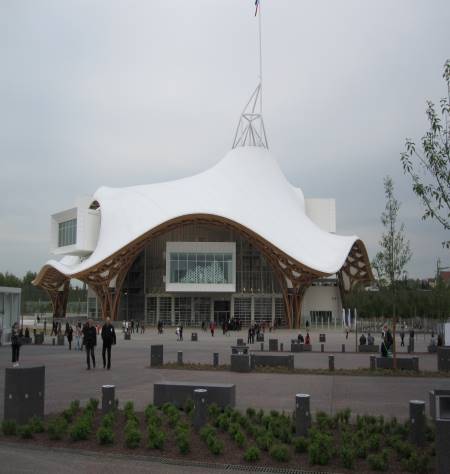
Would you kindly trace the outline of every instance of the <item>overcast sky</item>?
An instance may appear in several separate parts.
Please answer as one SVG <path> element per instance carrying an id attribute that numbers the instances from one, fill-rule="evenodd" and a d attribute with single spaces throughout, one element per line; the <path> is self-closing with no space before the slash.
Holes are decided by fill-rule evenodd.
<path id="1" fill-rule="evenodd" d="M 73 206 L 77 195 L 91 194 L 101 185 L 124 186 L 177 178 L 204 170 L 218 161 L 229 150 L 240 111 L 257 83 L 257 28 L 253 0 L 85 0 L 0 0 L 0 270 L 22 275 L 29 269 L 37 271 L 48 258 L 50 214 Z M 442 249 L 441 242 L 449 237 L 437 224 L 420 221 L 422 209 L 402 172 L 399 156 L 407 136 L 419 140 L 428 128 L 424 112 L 426 99 L 437 101 L 446 93 L 442 74 L 443 64 L 450 55 L 450 2 L 446 0 L 262 0 L 264 91 L 264 115 L 270 148 L 290 181 L 303 189 L 306 197 L 336 197 L 338 233 L 360 235 L 373 258 L 381 232 L 380 215 L 384 207 L 383 177 L 388 174 L 394 178 L 396 195 L 402 203 L 400 212 L 414 255 L 408 269 L 410 277 L 433 276 L 438 256 L 450 266 L 448 251 Z"/>

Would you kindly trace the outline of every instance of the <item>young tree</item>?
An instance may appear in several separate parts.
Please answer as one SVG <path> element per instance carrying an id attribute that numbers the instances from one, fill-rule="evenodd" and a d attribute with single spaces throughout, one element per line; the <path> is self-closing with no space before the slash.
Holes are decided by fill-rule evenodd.
<path id="1" fill-rule="evenodd" d="M 384 180 L 384 184 L 386 200 L 386 205 L 381 217 L 381 221 L 385 230 L 379 242 L 381 249 L 376 255 L 372 263 L 374 269 L 377 274 L 380 286 L 386 286 L 393 290 L 395 289 L 396 282 L 401 279 L 407 264 L 410 260 L 412 255 L 409 243 L 404 234 L 405 229 L 403 223 L 398 225 L 398 215 L 400 204 L 394 196 L 394 184 L 392 179 L 388 175 Z"/>
<path id="2" fill-rule="evenodd" d="M 385 209 L 381 216 L 381 221 L 385 229 L 379 242 L 381 249 L 376 255 L 372 265 L 378 276 L 379 284 L 387 287 L 391 290 L 392 300 L 393 331 L 394 345 L 393 349 L 394 357 L 394 368 L 396 368 L 396 352 L 395 335 L 397 318 L 396 317 L 395 295 L 397 282 L 400 280 L 405 271 L 406 265 L 410 261 L 412 254 L 409 243 L 404 234 L 405 230 L 403 223 L 398 224 L 398 215 L 400 204 L 394 196 L 394 184 L 392 179 L 388 175 L 384 180 L 386 203 Z"/>
<path id="3" fill-rule="evenodd" d="M 447 88 L 447 97 L 440 99 L 440 117 L 433 102 L 428 100 L 426 112 L 430 128 L 421 139 L 421 150 L 417 149 L 415 142 L 410 139 L 406 139 L 405 150 L 401 155 L 401 160 L 405 174 L 409 175 L 412 181 L 413 190 L 426 208 L 421 219 L 436 219 L 446 230 L 450 230 L 450 60 L 446 60 L 443 75 Z M 450 242 L 445 242 L 449 248 Z"/>

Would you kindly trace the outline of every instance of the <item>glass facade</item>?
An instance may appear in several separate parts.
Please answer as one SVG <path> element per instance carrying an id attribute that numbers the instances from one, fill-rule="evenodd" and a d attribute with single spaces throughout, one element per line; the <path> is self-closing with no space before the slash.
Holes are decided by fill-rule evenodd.
<path id="1" fill-rule="evenodd" d="M 188 253 L 177 252 L 170 254 L 170 283 L 208 284 L 227 284 L 232 283 L 232 253 L 202 253 L 204 252 Z"/>
<path id="2" fill-rule="evenodd" d="M 73 245 L 76 243 L 77 231 L 77 219 L 72 219 L 58 224 L 58 247 L 68 246 L 69 245 Z"/>

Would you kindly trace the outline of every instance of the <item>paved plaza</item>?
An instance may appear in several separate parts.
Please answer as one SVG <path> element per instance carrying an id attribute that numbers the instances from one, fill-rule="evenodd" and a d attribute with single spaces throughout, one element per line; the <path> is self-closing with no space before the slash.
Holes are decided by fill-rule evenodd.
<path id="1" fill-rule="evenodd" d="M 157 335 L 153 328 L 142 335 L 133 334 L 131 341 L 124 341 L 122 333 L 118 334 L 118 343 L 113 348 L 112 371 L 102 369 L 100 337 L 96 351 L 97 365 L 96 370 L 86 371 L 85 353 L 75 350 L 69 351 L 67 346 L 52 346 L 50 337 L 45 338 L 48 344 L 41 346 L 30 345 L 21 347 L 21 367 L 46 365 L 46 413 L 62 410 L 74 399 L 85 401 L 92 397 L 100 397 L 102 384 L 115 384 L 117 395 L 121 403 L 132 399 L 138 409 L 143 409 L 153 398 L 153 383 L 163 381 L 179 381 L 235 383 L 237 391 L 237 407 L 244 409 L 250 406 L 267 409 L 292 410 L 295 393 L 310 393 L 312 410 L 323 410 L 330 413 L 349 406 L 354 413 L 380 414 L 404 418 L 408 417 L 408 401 L 412 399 L 428 400 L 428 391 L 437 388 L 450 388 L 450 378 L 373 376 L 311 375 L 260 373 L 245 374 L 226 371 L 197 371 L 149 368 L 150 344 L 164 343 L 164 362 L 176 361 L 178 351 L 182 350 L 185 362 L 212 363 L 212 352 L 219 352 L 220 363 L 229 363 L 231 345 L 235 344 L 237 337 L 246 337 L 246 331 L 224 335 L 217 333 L 214 338 L 208 333 L 199 331 L 199 342 L 190 342 L 191 329 L 185 329 L 184 341 L 177 342 L 173 329 L 168 328 L 163 335 Z M 369 354 L 358 354 L 347 352 L 354 348 L 354 334 L 346 341 L 343 332 L 327 332 L 326 351 L 334 351 L 336 368 L 369 367 Z M 328 353 L 314 352 L 295 354 L 295 368 L 328 368 Z M 4 367 L 10 367 L 10 347 L 0 347 L 0 394 L 4 391 Z M 428 370 L 436 370 L 436 355 L 420 354 L 420 368 Z M 281 330 L 269 335 L 278 339 L 286 346 L 298 332 Z M 313 349 L 320 350 L 318 339 L 319 332 L 311 332 Z M 418 351 L 425 350 L 426 342 L 421 335 L 416 344 Z M 347 350 L 345 354 L 338 351 L 343 343 L 347 343 Z M 3 415 L 3 397 L 1 397 L 0 415 Z M 253 348 L 259 349 L 260 343 L 254 343 Z M 268 344 L 266 335 L 266 349 Z"/>

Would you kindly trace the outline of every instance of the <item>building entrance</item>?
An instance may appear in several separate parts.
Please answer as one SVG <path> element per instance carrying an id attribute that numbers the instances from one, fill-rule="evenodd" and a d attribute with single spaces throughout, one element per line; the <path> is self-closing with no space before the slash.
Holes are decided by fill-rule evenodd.
<path id="1" fill-rule="evenodd" d="M 230 319 L 230 300 L 217 300 L 219 301 L 214 301 L 214 322 L 219 326 L 223 325 L 222 324 Z"/>

